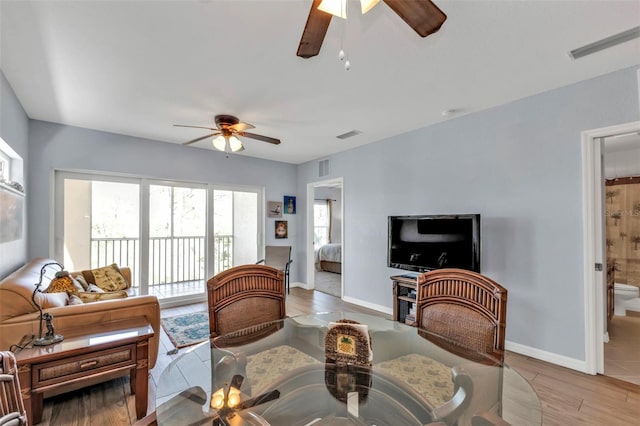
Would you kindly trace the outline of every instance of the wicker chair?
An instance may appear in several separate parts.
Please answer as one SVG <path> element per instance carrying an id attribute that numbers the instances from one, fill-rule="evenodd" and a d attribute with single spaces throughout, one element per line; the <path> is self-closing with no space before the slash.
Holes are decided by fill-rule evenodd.
<path id="1" fill-rule="evenodd" d="M 291 258 L 291 254 L 292 246 L 265 246 L 265 258 L 258 261 L 257 264 L 263 264 L 283 271 L 284 275 L 284 284 L 287 289 L 287 293 L 290 293 L 289 278 L 289 274 L 290 266 L 293 261 Z"/>
<path id="2" fill-rule="evenodd" d="M 444 349 L 465 359 L 490 366 L 503 364 L 505 340 L 507 290 L 489 278 L 478 273 L 460 269 L 449 269 L 432 270 L 417 277 L 417 304 L 416 321 L 421 335 Z M 457 423 L 463 425 L 492 424 L 509 425 L 501 419 L 503 378 L 501 371 L 490 368 L 484 371 L 478 364 L 468 364 L 464 367 L 473 376 L 478 388 L 474 390 L 468 409 L 458 418 Z M 492 418 L 502 422 L 494 423 Z"/>
<path id="3" fill-rule="evenodd" d="M 460 269 L 440 269 L 420 274 L 417 280 L 417 311 L 416 320 L 419 327 L 427 332 L 423 336 L 449 351 L 469 359 L 488 364 L 502 364 L 504 360 L 507 294 L 507 290 L 492 280 L 478 273 Z"/>
<path id="4" fill-rule="evenodd" d="M 20 426 L 27 425 L 27 417 L 21 393 L 17 369 L 16 360 L 12 352 L 5 351 L 0 353 L 0 425 L 5 426 Z"/>
<path id="5" fill-rule="evenodd" d="M 209 279 L 207 283 L 209 314 L 210 337 L 214 338 L 220 335 L 285 318 L 285 293 L 283 283 L 283 271 L 266 265 L 249 264 L 234 267 L 220 273 Z"/>

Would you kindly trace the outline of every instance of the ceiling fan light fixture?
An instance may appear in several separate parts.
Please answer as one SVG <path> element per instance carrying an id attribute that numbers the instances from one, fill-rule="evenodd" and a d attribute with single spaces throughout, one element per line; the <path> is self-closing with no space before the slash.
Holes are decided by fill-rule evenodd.
<path id="1" fill-rule="evenodd" d="M 214 148 L 220 151 L 227 152 L 236 152 L 244 150 L 243 145 L 239 138 L 233 135 L 229 136 L 220 135 L 213 139 L 213 144 Z"/>
<path id="2" fill-rule="evenodd" d="M 318 7 L 319 11 L 320 10 L 343 19 L 347 19 L 347 0 L 323 0 Z M 379 3 L 380 0 L 360 0 L 361 6 L 361 10 L 362 14 L 366 14 L 370 10 Z"/>
<path id="3" fill-rule="evenodd" d="M 240 139 L 235 136 L 230 136 L 228 140 L 229 146 L 232 152 L 235 152 L 243 150 L 244 148 Z"/>
<path id="4" fill-rule="evenodd" d="M 226 141 L 224 137 L 225 136 L 220 135 L 215 138 L 212 141 L 214 148 L 220 151 L 225 151 L 226 149 Z"/>
<path id="5" fill-rule="evenodd" d="M 346 8 L 347 0 L 323 0 L 318 7 L 318 10 L 320 10 L 343 19 L 347 18 Z"/>
<path id="6" fill-rule="evenodd" d="M 362 14 L 365 14 L 375 6 L 379 3 L 380 0 L 360 0 Z"/>

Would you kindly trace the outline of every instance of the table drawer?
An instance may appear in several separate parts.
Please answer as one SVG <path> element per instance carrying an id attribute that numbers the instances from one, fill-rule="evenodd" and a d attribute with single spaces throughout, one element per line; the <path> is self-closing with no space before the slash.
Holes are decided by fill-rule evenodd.
<path id="1" fill-rule="evenodd" d="M 132 344 L 110 349 L 93 352 L 46 363 L 32 365 L 32 387 L 35 388 L 68 381 L 79 377 L 83 377 L 120 367 L 124 367 L 128 365 L 135 366 L 136 360 L 136 345 Z"/>

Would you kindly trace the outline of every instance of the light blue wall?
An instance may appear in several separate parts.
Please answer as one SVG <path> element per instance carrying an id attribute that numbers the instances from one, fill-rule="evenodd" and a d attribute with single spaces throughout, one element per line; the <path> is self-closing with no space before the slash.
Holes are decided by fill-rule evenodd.
<path id="1" fill-rule="evenodd" d="M 517 101 L 503 106 L 454 119 L 329 157 L 331 176 L 319 178 L 317 161 L 305 163 L 298 168 L 299 231 L 305 228 L 306 185 L 310 182 L 344 176 L 344 294 L 348 297 L 391 308 L 392 298 L 390 276 L 399 271 L 386 267 L 387 239 L 387 215 L 415 214 L 481 213 L 482 217 L 482 272 L 505 286 L 509 290 L 507 340 L 580 360 L 585 360 L 583 269 L 581 131 L 639 120 L 636 69 L 628 69 Z M 305 259 L 296 264 L 304 282 L 305 276 Z"/>
<path id="2" fill-rule="evenodd" d="M 231 154 L 227 159 L 223 153 L 202 149 L 102 132 L 47 122 L 31 120 L 29 124 L 30 157 L 29 178 L 31 184 L 29 219 L 31 230 L 29 241 L 29 257 L 48 256 L 51 232 L 50 225 L 54 169 L 85 170 L 206 183 L 245 185 L 265 188 L 265 200 L 283 200 L 283 195 L 295 195 L 296 183 L 296 166 L 285 163 L 263 160 Z M 296 231 L 296 215 L 288 215 L 290 231 L 288 240 L 275 240 L 273 219 L 267 219 L 265 229 L 267 244 L 282 245 L 286 242 L 292 245 L 295 253 Z M 292 282 L 297 277 L 292 273 Z"/>
<path id="3" fill-rule="evenodd" d="M 388 277 L 398 271 L 386 267 L 387 215 L 435 213 L 482 213 L 482 272 L 509 288 L 509 302 L 507 340 L 576 359 L 584 359 L 584 305 L 582 260 L 581 161 L 580 131 L 639 120 L 636 69 L 628 69 L 408 133 L 331 157 L 331 176 L 317 178 L 317 161 L 298 166 L 237 156 L 227 158 L 215 152 L 38 121 L 28 121 L 20 105 L 2 75 L 2 105 L 0 134 L 19 154 L 28 159 L 28 191 L 29 257 L 49 255 L 51 181 L 53 168 L 93 170 L 191 181 L 265 186 L 267 200 L 281 200 L 283 195 L 297 195 L 297 214 L 289 217 L 289 241 L 297 255 L 291 281 L 305 281 L 306 183 L 344 176 L 344 268 L 345 296 L 391 308 L 391 289 Z M 268 244 L 276 243 L 270 231 L 273 225 L 268 218 L 265 228 Z M 0 277 L 5 267 L 4 256 L 0 262 Z M 20 254 L 16 265 L 26 258 Z"/>
<path id="4" fill-rule="evenodd" d="M 13 90 L 6 79 L 2 71 L 0 69 L 0 137 L 23 159 L 22 164 L 18 163 L 18 168 L 28 168 L 28 118 Z M 21 239 L 0 244 L 0 279 L 4 277 L 24 264 L 27 257 L 27 244 L 28 226 L 25 214 L 24 220 L 23 235 Z M 14 170 L 10 179 L 22 183 L 28 195 L 30 189 L 29 183 L 25 178 L 23 170 Z M 25 205 L 25 211 L 27 210 L 28 198 Z"/>

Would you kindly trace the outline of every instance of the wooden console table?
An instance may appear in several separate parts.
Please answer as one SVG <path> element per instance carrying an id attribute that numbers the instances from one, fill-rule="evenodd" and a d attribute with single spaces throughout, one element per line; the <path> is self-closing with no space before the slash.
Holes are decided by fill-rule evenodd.
<path id="1" fill-rule="evenodd" d="M 121 322 L 122 328 L 110 325 L 111 331 L 104 331 L 105 327 L 96 326 L 79 336 L 66 336 L 62 342 L 49 346 L 33 347 L 21 350 L 15 354 L 17 361 L 21 391 L 30 426 L 41 422 L 43 409 L 43 398 L 67 392 L 129 374 L 132 394 L 135 394 L 136 415 L 139 420 L 146 415 L 148 392 L 148 348 L 149 340 L 154 334 L 153 328 L 143 319 L 133 319 Z"/>

